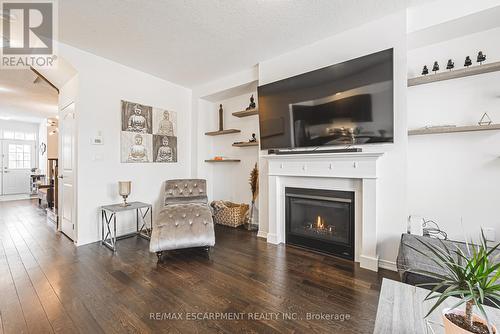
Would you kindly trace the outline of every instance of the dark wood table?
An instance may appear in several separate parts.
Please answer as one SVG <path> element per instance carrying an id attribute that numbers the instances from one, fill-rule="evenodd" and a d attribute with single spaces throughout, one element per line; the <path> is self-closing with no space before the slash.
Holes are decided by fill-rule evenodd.
<path id="1" fill-rule="evenodd" d="M 409 285 L 389 279 L 383 279 L 379 301 L 374 332 L 376 334 L 400 333 L 411 334 L 439 334 L 444 333 L 442 317 L 442 310 L 453 306 L 459 299 L 451 296 L 433 312 L 429 317 L 424 319 L 425 314 L 434 304 L 435 300 L 427 301 L 423 301 L 429 290 Z M 500 323 L 500 310 L 492 307 L 484 306 L 490 320 L 494 324 L 498 327 Z M 461 307 L 465 308 L 465 304 Z"/>
<path id="2" fill-rule="evenodd" d="M 152 228 L 152 205 L 147 203 L 137 202 L 131 202 L 128 206 L 124 206 L 121 204 L 106 205 L 101 207 L 102 229 L 102 244 L 114 252 L 116 252 L 116 241 L 126 238 L 137 236 L 150 240 Z M 116 234 L 116 221 L 117 213 L 118 213 L 130 210 L 136 210 L 136 232 L 118 236 Z M 146 220 L 146 219 L 149 213 L 149 229 Z"/>

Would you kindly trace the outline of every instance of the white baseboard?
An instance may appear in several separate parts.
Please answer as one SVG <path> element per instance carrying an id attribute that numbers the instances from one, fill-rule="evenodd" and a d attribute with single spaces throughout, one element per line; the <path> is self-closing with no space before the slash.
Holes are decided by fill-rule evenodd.
<path id="1" fill-rule="evenodd" d="M 392 261 L 382 260 L 380 259 L 378 264 L 379 268 L 381 268 L 393 271 L 397 271 L 397 267 L 396 263 Z"/>
<path id="2" fill-rule="evenodd" d="M 264 231 L 259 230 L 257 234 L 257 237 L 267 239 L 267 235 L 268 233 Z"/>
<path id="3" fill-rule="evenodd" d="M 275 234 L 267 233 L 267 242 L 273 244 L 278 244 L 278 242 L 277 235 Z"/>
<path id="4" fill-rule="evenodd" d="M 371 257 L 363 255 L 360 255 L 360 267 L 366 269 L 371 270 L 376 272 L 378 271 L 379 263 L 378 257 Z"/>

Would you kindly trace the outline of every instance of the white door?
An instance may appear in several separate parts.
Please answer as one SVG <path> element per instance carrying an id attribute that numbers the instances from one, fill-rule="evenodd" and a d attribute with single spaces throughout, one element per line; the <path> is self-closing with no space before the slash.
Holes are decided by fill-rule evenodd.
<path id="1" fill-rule="evenodd" d="M 34 142 L 17 140 L 2 140 L 2 169 L 1 173 L 2 181 L 1 183 L 3 195 L 20 194 L 30 194 L 30 170 L 35 164 L 35 146 Z"/>
<path id="2" fill-rule="evenodd" d="M 59 214 L 61 223 L 60 230 L 71 239 L 74 240 L 75 236 L 75 206 L 75 191 L 74 182 L 75 160 L 75 109 L 74 102 L 61 111 L 59 125 L 60 143 L 59 198 Z"/>

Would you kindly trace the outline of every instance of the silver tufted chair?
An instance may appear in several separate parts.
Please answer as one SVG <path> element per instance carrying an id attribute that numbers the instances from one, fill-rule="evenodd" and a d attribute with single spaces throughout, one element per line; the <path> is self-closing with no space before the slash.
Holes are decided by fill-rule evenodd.
<path id="1" fill-rule="evenodd" d="M 156 220 L 153 224 L 153 229 L 150 244 L 150 252 L 156 252 L 160 259 L 162 251 L 196 247 L 203 247 L 207 249 L 215 244 L 215 236 L 212 215 L 207 203 L 206 186 L 206 181 L 201 179 L 181 179 L 177 180 L 169 180 L 165 182 L 164 206 L 161 210 Z"/>

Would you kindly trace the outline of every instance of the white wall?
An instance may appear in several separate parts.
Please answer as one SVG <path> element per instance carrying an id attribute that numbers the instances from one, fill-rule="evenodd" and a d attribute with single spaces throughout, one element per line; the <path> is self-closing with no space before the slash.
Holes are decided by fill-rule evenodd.
<path id="1" fill-rule="evenodd" d="M 132 180 L 132 193 L 128 200 L 152 203 L 155 211 L 160 207 L 163 181 L 169 179 L 190 177 L 190 133 L 191 91 L 185 88 L 111 61 L 62 44 L 59 53 L 78 71 L 78 91 L 76 105 L 77 119 L 78 181 L 78 192 L 77 196 L 78 206 L 78 245 L 100 240 L 99 206 L 120 202 L 117 186 L 118 180 Z M 121 99 L 176 111 L 178 118 L 178 162 L 170 164 L 128 164 L 120 163 L 120 135 Z M 135 215 L 124 213 L 118 220 L 120 233 L 131 231 L 135 226 Z M 91 145 L 91 137 L 96 136 L 100 130 L 105 145 Z"/>
<path id="2" fill-rule="evenodd" d="M 329 38 L 275 58 L 259 63 L 259 85 L 268 83 L 340 62 L 390 48 L 394 48 L 394 101 L 395 123 L 395 144 L 368 146 L 364 147 L 364 151 L 386 152 L 379 162 L 380 175 L 379 181 L 378 208 L 379 213 L 377 231 L 378 243 L 377 248 L 381 260 L 393 262 L 397 255 L 398 242 L 401 234 L 406 228 L 407 205 L 406 198 L 406 151 L 407 147 L 406 90 L 406 12 L 401 12 L 336 35 Z M 265 160 L 261 158 L 261 166 L 260 229 L 259 233 L 267 231 L 268 215 L 265 196 L 267 192 Z"/>
<path id="3" fill-rule="evenodd" d="M 409 213 L 435 220 L 453 239 L 478 236 L 480 226 L 496 228 L 496 237 L 500 239 L 500 207 L 497 202 L 500 197 L 500 147 L 500 131 L 414 136 L 409 137 L 408 189 Z M 477 76 L 412 87 L 408 89 L 408 128 L 416 128 L 428 125 L 454 124 L 459 125 L 476 125 L 484 112 L 488 113 L 494 123 L 500 123 L 500 72 L 496 72 Z M 463 68 L 464 57 L 469 55 L 474 62 L 478 51 L 483 50 L 487 56 L 487 63 L 500 60 L 500 46 L 498 42 L 499 28 L 412 50 L 408 56 L 408 72 L 410 77 L 419 74 L 423 65 L 431 66 L 436 59 L 444 71 L 448 59 L 453 58 L 456 68 Z M 463 218 L 463 229 L 460 223 Z"/>

